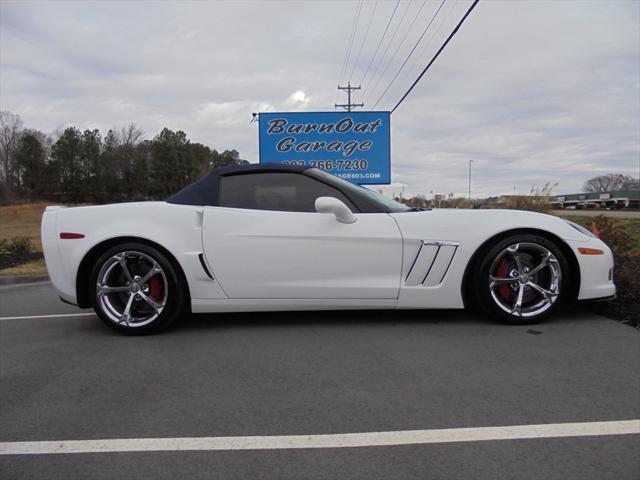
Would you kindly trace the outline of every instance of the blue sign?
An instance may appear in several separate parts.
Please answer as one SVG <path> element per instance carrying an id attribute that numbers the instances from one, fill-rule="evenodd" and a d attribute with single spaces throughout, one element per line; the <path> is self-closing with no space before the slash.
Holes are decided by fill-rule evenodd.
<path id="1" fill-rule="evenodd" d="M 271 163 L 313 166 L 357 184 L 390 184 L 390 112 L 367 112 L 311 112 L 259 113 L 259 151 L 260 163 Z"/>

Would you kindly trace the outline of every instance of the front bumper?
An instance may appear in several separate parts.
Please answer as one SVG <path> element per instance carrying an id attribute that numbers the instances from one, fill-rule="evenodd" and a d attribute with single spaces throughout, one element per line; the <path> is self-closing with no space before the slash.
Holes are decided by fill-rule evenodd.
<path id="1" fill-rule="evenodd" d="M 614 260 L 610 248 L 598 238 L 587 237 L 588 240 L 581 242 L 569 241 L 568 243 L 575 255 L 580 268 L 580 287 L 578 295 L 578 300 L 584 300 L 607 299 L 616 295 L 616 289 L 613 279 Z M 604 254 L 596 255 L 586 255 L 579 252 L 578 248 L 583 248 L 601 250 Z"/>
<path id="2" fill-rule="evenodd" d="M 586 304 L 603 302 L 608 301 L 614 300 L 617 298 L 617 294 L 614 294 L 614 295 L 607 297 L 595 298 L 583 300 L 582 302 Z"/>

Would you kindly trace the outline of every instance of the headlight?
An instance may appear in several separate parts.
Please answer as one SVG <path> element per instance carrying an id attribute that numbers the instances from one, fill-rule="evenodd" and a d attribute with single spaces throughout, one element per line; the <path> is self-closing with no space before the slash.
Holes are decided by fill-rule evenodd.
<path id="1" fill-rule="evenodd" d="M 563 219 L 564 221 L 583 234 L 590 237 L 597 238 L 597 236 L 589 230 L 582 226 L 569 220 Z"/>

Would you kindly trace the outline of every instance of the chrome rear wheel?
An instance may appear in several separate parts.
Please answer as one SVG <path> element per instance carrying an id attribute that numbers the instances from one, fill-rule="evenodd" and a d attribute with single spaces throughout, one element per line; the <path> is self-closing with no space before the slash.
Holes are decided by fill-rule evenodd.
<path id="1" fill-rule="evenodd" d="M 165 273 L 157 261 L 145 253 L 130 250 L 116 253 L 104 263 L 98 274 L 96 285 L 96 292 L 98 303 L 105 315 L 112 321 L 117 324 L 125 325 L 130 328 L 136 328 L 144 326 L 154 321 L 162 312 L 165 306 L 169 289 Z"/>
<path id="2" fill-rule="evenodd" d="M 96 262 L 90 277 L 90 281 L 94 292 L 92 304 L 97 314 L 104 323 L 121 332 L 134 335 L 154 332 L 166 326 L 183 314 L 188 300 L 188 290 L 183 281 L 184 276 L 180 270 L 179 264 L 165 253 L 149 245 L 131 242 L 115 246 L 104 252 Z"/>

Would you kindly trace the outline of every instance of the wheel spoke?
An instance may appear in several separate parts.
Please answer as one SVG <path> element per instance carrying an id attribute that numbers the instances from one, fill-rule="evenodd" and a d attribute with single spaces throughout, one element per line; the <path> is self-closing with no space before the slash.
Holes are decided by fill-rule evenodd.
<path id="1" fill-rule="evenodd" d="M 490 288 L 494 288 L 496 286 L 511 284 L 518 282 L 518 279 L 516 278 L 502 277 L 498 277 L 490 276 Z"/>
<path id="2" fill-rule="evenodd" d="M 551 256 L 551 252 L 547 252 L 546 256 L 543 259 L 539 265 L 534 268 L 529 272 L 527 273 L 531 276 L 537 273 L 549 264 L 549 261 Z"/>
<path id="3" fill-rule="evenodd" d="M 98 289 L 100 294 L 108 294 L 113 293 L 124 292 L 129 291 L 130 287 L 126 286 L 120 286 L 118 287 L 114 286 L 102 285 L 98 285 Z"/>
<path id="4" fill-rule="evenodd" d="M 514 313 L 519 316 L 522 316 L 522 307 L 524 291 L 524 286 L 519 284 L 519 288 L 517 298 L 515 303 L 511 311 L 512 315 Z"/>
<path id="5" fill-rule="evenodd" d="M 154 275 L 162 272 L 162 270 L 158 264 L 154 262 L 152 266 L 142 279 L 137 283 L 142 284 L 140 285 L 144 284 Z"/>
<path id="6" fill-rule="evenodd" d="M 162 303 L 157 302 L 152 298 L 141 291 L 139 291 L 138 294 L 142 299 L 158 312 L 158 311 L 164 307 L 164 304 Z"/>
<path id="7" fill-rule="evenodd" d="M 522 275 L 524 273 L 520 258 L 518 254 L 518 249 L 520 245 L 518 244 L 517 244 L 512 247 L 508 249 L 508 251 L 511 255 L 515 263 L 518 274 Z"/>
<path id="8" fill-rule="evenodd" d="M 130 326 L 129 321 L 130 317 L 130 312 L 134 297 L 134 293 L 130 293 L 125 309 L 122 314 L 120 319 L 120 323 L 124 322 L 128 326 Z"/>
<path id="9" fill-rule="evenodd" d="M 550 301 L 553 297 L 557 297 L 558 293 L 546 289 L 532 282 L 528 282 L 527 285 L 539 292 L 546 299 L 544 300 Z"/>
<path id="10" fill-rule="evenodd" d="M 133 280 L 129 271 L 126 261 L 125 254 L 123 253 L 124 254 L 120 254 L 118 258 L 118 262 L 128 282 L 133 282 Z"/>

